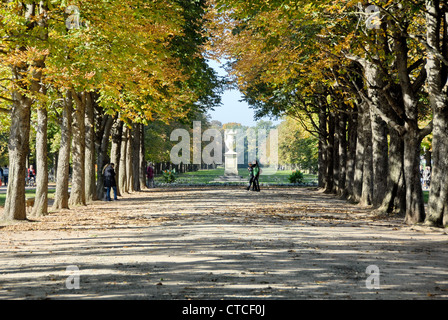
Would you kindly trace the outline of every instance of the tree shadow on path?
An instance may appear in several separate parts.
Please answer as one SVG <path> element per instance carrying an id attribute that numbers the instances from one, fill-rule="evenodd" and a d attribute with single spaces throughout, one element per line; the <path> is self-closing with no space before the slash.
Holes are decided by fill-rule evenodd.
<path id="1" fill-rule="evenodd" d="M 310 189 L 282 188 L 268 188 L 259 193 L 246 191 L 240 188 L 183 188 L 172 190 L 159 189 L 132 194 L 117 202 L 96 202 L 88 207 L 51 214 L 40 221 L 2 228 L 0 236 L 0 298 L 5 299 L 356 299 L 446 299 L 448 295 L 448 237 L 442 232 L 414 230 L 395 219 L 377 220 L 368 210 Z M 79 268 L 80 288 L 71 290 L 66 287 L 68 265 Z M 373 264 L 379 268 L 379 289 L 368 288 L 366 268 Z"/>

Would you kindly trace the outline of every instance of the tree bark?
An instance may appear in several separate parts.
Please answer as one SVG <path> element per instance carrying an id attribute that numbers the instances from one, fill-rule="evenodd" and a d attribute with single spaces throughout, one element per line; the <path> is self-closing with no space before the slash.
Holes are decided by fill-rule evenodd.
<path id="1" fill-rule="evenodd" d="M 97 199 L 96 187 L 95 170 L 95 129 L 94 116 L 93 93 L 87 93 L 86 99 L 85 122 L 85 191 L 86 203 L 90 203 Z"/>
<path id="2" fill-rule="evenodd" d="M 33 101 L 33 95 L 41 91 L 42 87 L 41 83 L 42 75 L 45 65 L 46 55 L 35 58 L 32 62 L 22 61 L 11 67 L 12 79 L 20 89 L 12 91 L 12 96 L 11 125 L 9 139 L 9 175 L 7 191 L 3 216 L 5 220 L 26 220 L 25 187 L 26 162 L 29 151 L 29 136 L 30 128 L 31 108 Z M 44 42 L 48 37 L 48 28 L 46 11 L 47 9 L 44 4 L 29 3 L 24 5 L 24 17 L 27 22 L 28 31 L 36 31 L 36 38 Z M 26 54 L 27 46 L 18 47 L 22 54 Z"/>
<path id="3" fill-rule="evenodd" d="M 429 51 L 427 55 L 427 61 L 426 68 L 428 76 L 427 80 L 430 103 L 433 111 L 433 139 L 432 143 L 433 151 L 432 157 L 433 163 L 431 177 L 431 185 L 428 206 L 428 213 L 425 219 L 425 224 L 439 227 L 448 225 L 448 156 L 448 99 L 446 93 L 446 78 L 447 80 L 446 68 L 437 54 L 443 54 L 447 45 L 446 32 L 446 12 L 443 12 L 440 7 L 440 1 L 436 0 L 426 0 L 426 10 L 427 40 L 428 44 L 435 52 Z M 442 40 L 440 38 L 442 25 L 444 29 Z"/>
<path id="4" fill-rule="evenodd" d="M 403 165 L 404 155 L 404 145 L 403 140 L 395 130 L 390 130 L 390 138 L 388 162 L 388 174 L 387 191 L 384 196 L 381 206 L 376 210 L 380 213 L 403 215 L 405 212 L 406 203 Z"/>
<path id="5" fill-rule="evenodd" d="M 123 127 L 121 139 L 120 150 L 120 161 L 119 168 L 120 166 L 119 175 L 119 187 L 121 191 L 122 194 L 128 192 L 127 177 L 126 155 L 127 146 L 128 142 L 128 137 L 129 129 L 127 125 L 124 125 Z"/>
<path id="6" fill-rule="evenodd" d="M 334 112 L 334 116 L 332 118 L 334 128 L 333 151 L 333 187 L 332 192 L 336 194 L 338 194 L 339 187 L 339 183 L 340 173 L 339 175 L 340 168 L 340 164 L 339 160 L 340 158 L 339 154 L 340 148 L 339 150 L 340 142 L 339 140 L 340 136 L 340 129 L 339 122 L 340 114 L 336 112 Z"/>
<path id="7" fill-rule="evenodd" d="M 68 191 L 69 183 L 70 156 L 72 132 L 72 112 L 73 104 L 71 92 L 67 91 L 64 101 L 62 119 L 60 126 L 61 128 L 61 139 L 58 157 L 58 161 L 56 183 L 56 188 L 53 206 L 51 207 L 55 210 L 69 208 L 68 203 L 69 195 Z"/>
<path id="8" fill-rule="evenodd" d="M 48 171 L 47 148 L 47 123 L 48 119 L 46 107 L 37 108 L 38 121 L 36 137 L 36 189 L 35 202 L 33 207 L 32 216 L 42 216 L 48 214 Z"/>
<path id="9" fill-rule="evenodd" d="M 404 125 L 405 133 L 403 134 L 404 148 L 404 176 L 406 187 L 406 208 L 405 223 L 412 224 L 423 222 L 425 218 L 425 212 L 420 175 L 420 147 L 423 136 L 418 123 L 419 114 L 418 105 L 418 96 L 410 81 L 408 66 L 408 39 L 402 35 L 400 30 L 394 31 L 394 48 L 397 56 L 396 63 L 398 72 L 398 76 L 403 98 L 405 121 Z"/>
<path id="10" fill-rule="evenodd" d="M 330 193 L 333 191 L 334 183 L 334 148 L 335 126 L 334 115 L 331 111 L 329 118 L 328 123 L 329 121 L 328 130 L 328 138 L 327 159 L 328 159 L 327 163 L 326 182 L 325 189 L 325 193 Z"/>
<path id="11" fill-rule="evenodd" d="M 97 180 L 96 187 L 97 199 L 104 199 L 104 179 L 102 170 L 107 163 L 109 163 L 107 152 L 110 140 L 109 138 L 113 121 L 112 117 L 103 113 L 103 110 L 99 109 L 98 114 L 97 121 L 98 129 L 95 136 L 95 146 L 97 157 Z"/>
<path id="12" fill-rule="evenodd" d="M 29 136 L 30 128 L 31 106 L 32 102 L 31 99 L 16 92 L 12 94 L 14 102 L 11 112 L 11 125 L 9 139 L 9 176 L 5 203 L 4 214 L 4 220 L 26 220 L 25 192 L 26 157 L 29 151 Z"/>
<path id="13" fill-rule="evenodd" d="M 133 170 L 133 133 L 133 128 L 129 128 L 128 133 L 128 139 L 127 141 L 125 154 L 124 154 L 126 162 L 125 167 L 126 165 L 126 178 L 127 192 L 131 194 L 134 190 L 133 177 L 134 177 Z"/>
<path id="14" fill-rule="evenodd" d="M 388 158 L 387 160 L 388 153 L 387 128 L 386 124 L 378 114 L 378 110 L 382 110 L 387 107 L 387 101 L 381 88 L 384 87 L 383 75 L 378 65 L 374 62 L 370 62 L 365 65 L 366 80 L 368 84 L 367 93 L 370 100 L 370 118 L 371 138 L 370 143 L 372 151 L 372 185 L 373 187 L 371 200 L 371 204 L 376 208 L 380 206 L 384 198 L 387 184 L 387 177 L 383 172 L 387 172 Z"/>
<path id="15" fill-rule="evenodd" d="M 346 180 L 347 153 L 347 114 L 343 111 L 347 111 L 344 109 L 339 115 L 337 124 L 338 128 L 338 140 L 339 142 L 338 147 L 339 173 L 338 182 L 337 193 L 340 197 L 345 198 L 347 197 Z"/>
<path id="16" fill-rule="evenodd" d="M 327 130 L 327 121 L 326 106 L 320 103 L 319 116 L 319 142 L 318 165 L 318 184 L 319 188 L 325 188 L 327 181 L 327 169 L 328 161 L 327 157 L 328 153 Z"/>
<path id="17" fill-rule="evenodd" d="M 421 141 L 416 136 L 416 129 L 408 130 L 404 137 L 404 175 L 406 187 L 406 210 L 405 223 L 412 224 L 423 222 L 425 218 L 425 213 L 423 197 L 420 175 L 420 145 Z"/>
<path id="18" fill-rule="evenodd" d="M 350 199 L 352 198 L 354 190 L 354 185 L 355 163 L 356 159 L 357 137 L 357 128 L 358 116 L 357 111 L 358 113 L 357 107 L 355 107 L 352 113 L 348 118 L 348 147 L 347 152 L 346 175 L 346 188 L 347 198 Z"/>
<path id="19" fill-rule="evenodd" d="M 352 198 L 354 202 L 360 202 L 362 196 L 363 178 L 364 158 L 366 150 L 366 143 L 367 145 L 366 134 L 364 128 L 366 122 L 365 117 L 366 119 L 368 108 L 367 103 L 361 102 L 358 109 L 357 139 L 356 147 L 355 164 L 353 183 L 353 196 Z"/>
<path id="20" fill-rule="evenodd" d="M 112 126 L 111 133 L 112 146 L 111 147 L 111 163 L 114 163 L 115 167 L 115 171 L 117 179 L 117 194 L 121 197 L 121 192 L 119 180 L 120 172 L 120 166 L 121 146 L 123 130 L 123 121 L 120 120 L 119 117 L 116 117 Z"/>
<path id="21" fill-rule="evenodd" d="M 373 190 L 373 167 L 372 150 L 372 146 L 370 142 L 372 141 L 372 131 L 371 127 L 370 112 L 367 108 L 364 119 L 363 133 L 366 144 L 365 145 L 363 157 L 362 180 L 362 191 L 360 200 L 360 204 L 365 206 L 372 204 Z"/>
<path id="22" fill-rule="evenodd" d="M 72 161 L 73 165 L 72 176 L 72 183 L 69 201 L 69 205 L 76 206 L 86 206 L 85 187 L 85 117 L 86 91 L 78 95 L 73 89 L 72 91 L 72 96 L 76 104 L 76 109 L 74 109 L 72 131 L 73 136 L 72 143 Z"/>
<path id="23" fill-rule="evenodd" d="M 145 157 L 145 128 L 143 124 L 140 124 L 140 146 L 139 150 L 140 160 L 140 175 L 139 173 L 140 185 L 141 189 L 146 189 L 147 185 L 146 180 L 146 169 L 147 165 Z"/>
<path id="24" fill-rule="evenodd" d="M 131 133 L 131 141 L 132 141 L 131 145 L 132 159 L 131 157 L 133 177 L 132 181 L 133 189 L 135 191 L 141 191 L 140 182 L 140 174 L 141 172 L 140 167 L 141 163 L 140 158 L 140 124 L 136 123 L 133 126 Z"/>
<path id="25" fill-rule="evenodd" d="M 387 182 L 387 175 L 384 174 L 388 169 L 388 150 L 387 129 L 386 124 L 375 112 L 371 111 L 372 140 L 372 148 L 373 182 L 373 188 L 372 205 L 377 209 L 382 203 L 385 197 Z"/>

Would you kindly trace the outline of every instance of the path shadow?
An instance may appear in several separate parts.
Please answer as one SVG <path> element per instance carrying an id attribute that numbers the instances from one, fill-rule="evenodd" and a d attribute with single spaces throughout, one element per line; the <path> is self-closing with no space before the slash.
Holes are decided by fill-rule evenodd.
<path id="1" fill-rule="evenodd" d="M 330 196 L 308 190 L 290 190 L 272 189 L 270 193 L 250 193 L 224 188 L 199 190 L 181 189 L 166 193 L 147 191 L 121 202 L 99 204 L 101 210 L 120 210 L 119 203 L 128 209 L 131 220 L 134 207 L 148 212 L 142 214 L 150 217 L 164 215 L 172 218 L 155 225 L 122 225 L 106 230 L 93 227 L 81 232 L 76 229 L 54 234 L 40 233 L 20 245 L 20 237 L 12 244 L 0 247 L 0 298 L 7 299 L 277 299 L 446 299 L 448 294 L 448 269 L 445 262 L 448 257 L 448 240 L 446 236 L 435 238 L 417 234 L 398 233 L 396 224 L 389 226 L 381 221 L 364 219 L 367 211 Z M 376 264 L 381 272 L 381 289 L 374 290 L 366 288 L 366 267 Z M 80 290 L 68 290 L 66 267 L 76 265 L 80 271 Z M 280 204 L 287 205 L 281 212 Z M 278 213 L 269 212 L 277 207 Z"/>

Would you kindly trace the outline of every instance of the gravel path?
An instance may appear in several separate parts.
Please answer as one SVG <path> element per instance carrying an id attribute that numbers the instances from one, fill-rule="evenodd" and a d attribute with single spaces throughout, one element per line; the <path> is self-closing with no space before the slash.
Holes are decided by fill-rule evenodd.
<path id="1" fill-rule="evenodd" d="M 0 299 L 446 299 L 448 295 L 448 236 L 445 230 L 403 225 L 401 218 L 377 219 L 369 210 L 311 189 L 285 188 L 265 188 L 259 194 L 234 187 L 217 188 L 189 188 L 157 189 L 127 195 L 116 202 L 98 201 L 89 206 L 54 212 L 40 219 L 0 226 Z M 369 266 L 380 273 L 371 274 L 369 282 L 366 270 Z"/>

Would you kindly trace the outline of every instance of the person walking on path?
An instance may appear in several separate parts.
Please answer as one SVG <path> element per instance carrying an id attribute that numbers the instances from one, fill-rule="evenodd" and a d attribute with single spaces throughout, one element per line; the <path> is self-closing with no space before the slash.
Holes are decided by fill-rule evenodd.
<path id="1" fill-rule="evenodd" d="M 35 180 L 35 171 L 32 164 L 31 166 L 30 164 L 30 168 L 29 168 L 27 173 L 28 183 L 29 186 L 35 186 L 36 181 Z"/>
<path id="2" fill-rule="evenodd" d="M 147 187 L 150 188 L 154 188 L 154 170 L 151 163 L 149 163 L 146 171 L 147 177 Z"/>
<path id="3" fill-rule="evenodd" d="M 118 200 L 117 197 L 117 191 L 115 175 L 116 175 L 114 169 L 114 164 L 112 163 L 108 165 L 107 166 L 104 171 L 104 184 L 106 188 L 106 201 L 112 201 L 110 196 L 111 190 L 112 188 L 114 192 L 114 200 Z"/>
<path id="4" fill-rule="evenodd" d="M 254 176 L 253 185 L 253 189 L 251 190 L 259 192 L 260 191 L 259 180 L 260 172 L 260 168 L 257 160 L 256 162 L 255 160 L 253 168 Z"/>
<path id="5" fill-rule="evenodd" d="M 4 166 L 3 171 L 3 179 L 4 179 L 3 183 L 6 187 L 8 184 L 9 170 L 7 166 Z"/>
<path id="6" fill-rule="evenodd" d="M 250 189 L 254 181 L 254 169 L 252 163 L 249 163 L 248 169 L 249 173 L 249 187 L 248 185 L 247 190 L 251 190 Z"/>
<path id="7" fill-rule="evenodd" d="M 431 177 L 431 171 L 429 165 L 428 168 L 427 166 L 423 172 L 423 184 L 424 190 L 429 190 Z"/>

